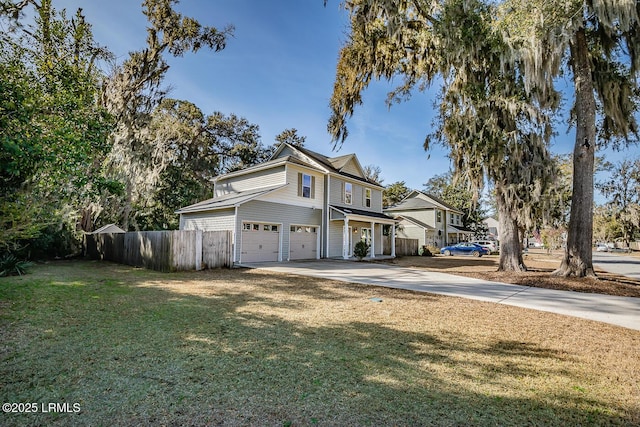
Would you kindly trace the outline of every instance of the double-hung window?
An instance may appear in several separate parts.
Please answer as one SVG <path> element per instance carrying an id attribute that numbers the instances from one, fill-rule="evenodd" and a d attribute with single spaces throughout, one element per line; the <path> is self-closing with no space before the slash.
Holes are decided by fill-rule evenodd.
<path id="1" fill-rule="evenodd" d="M 344 188 L 344 200 L 346 204 L 350 205 L 352 204 L 353 188 L 352 183 L 345 183 Z"/>
<path id="2" fill-rule="evenodd" d="M 364 203 L 365 207 L 371 208 L 371 205 L 372 189 L 366 188 L 364 191 L 365 198 Z"/>
<path id="3" fill-rule="evenodd" d="M 307 174 L 302 173 L 298 173 L 298 196 L 300 197 L 314 199 L 315 197 L 314 184 L 315 186 L 315 177 Z"/>
<path id="4" fill-rule="evenodd" d="M 302 197 L 307 198 L 311 198 L 311 192 L 312 180 L 310 175 L 304 174 L 303 173 L 302 188 Z"/>

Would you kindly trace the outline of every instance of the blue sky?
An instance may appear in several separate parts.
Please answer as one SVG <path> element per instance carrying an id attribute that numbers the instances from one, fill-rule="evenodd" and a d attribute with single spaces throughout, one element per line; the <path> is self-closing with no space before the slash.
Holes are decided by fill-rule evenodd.
<path id="1" fill-rule="evenodd" d="M 196 18 L 201 24 L 221 28 L 229 24 L 235 27 L 234 36 L 229 39 L 226 49 L 218 53 L 205 50 L 168 60 L 171 66 L 165 83 L 172 88 L 169 96 L 193 102 L 207 115 L 217 111 L 227 114 L 236 114 L 259 126 L 263 145 L 273 144 L 276 135 L 285 129 L 296 128 L 299 135 L 306 136 L 306 147 L 327 155 L 333 155 L 331 140 L 326 127 L 338 53 L 345 40 L 348 29 L 348 15 L 340 6 L 341 0 L 328 0 L 326 8 L 321 0 L 184 0 L 175 7 L 182 14 Z M 383 185 L 404 180 L 409 188 L 420 189 L 430 177 L 449 171 L 450 164 L 442 147 L 434 147 L 427 153 L 422 148 L 425 135 L 430 132 L 433 115 L 432 93 L 416 93 L 409 101 L 387 108 L 385 98 L 392 85 L 386 82 L 376 82 L 363 94 L 364 104 L 357 109 L 349 123 L 349 136 L 337 155 L 355 152 L 363 165 L 378 165 L 382 171 Z M 87 19 L 93 25 L 94 35 L 98 43 L 107 46 L 122 62 L 130 51 L 144 48 L 146 22 L 139 0 L 53 0 L 54 7 L 74 13 L 81 6 Z M 558 154 L 572 152 L 573 134 L 566 134 L 566 125 L 561 123 L 551 149 Z M 611 160 L 622 158 L 626 153 L 610 155 Z M 628 150 L 634 155 L 637 147 Z"/>

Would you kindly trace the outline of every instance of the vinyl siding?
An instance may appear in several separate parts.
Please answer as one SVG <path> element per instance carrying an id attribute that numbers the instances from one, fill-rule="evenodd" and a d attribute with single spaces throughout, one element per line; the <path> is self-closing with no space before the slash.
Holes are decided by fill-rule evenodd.
<path id="1" fill-rule="evenodd" d="M 328 257 L 342 257 L 343 241 L 343 230 L 344 222 L 340 221 L 330 221 L 329 248 L 329 252 Z M 383 254 L 383 247 L 382 224 L 375 224 L 373 232 L 374 244 L 374 251 L 376 256 Z M 360 228 L 371 228 L 371 222 L 349 221 L 349 227 L 358 227 L 358 233 L 352 233 L 351 252 L 353 252 L 353 248 L 360 239 L 361 235 Z"/>
<path id="2" fill-rule="evenodd" d="M 307 225 L 320 227 L 320 232 L 322 225 L 322 210 L 299 206 L 286 205 L 267 201 L 261 201 L 256 200 L 245 203 L 238 208 L 238 217 L 237 232 L 241 233 L 242 222 L 252 221 L 279 224 L 281 225 L 281 253 L 283 261 L 287 260 L 289 252 L 289 239 L 290 225 Z M 239 259 L 241 248 L 239 239 L 236 250 L 236 259 Z"/>
<path id="3" fill-rule="evenodd" d="M 329 252 L 328 257 L 342 257 L 343 227 L 344 223 L 341 221 L 330 221 L 329 236 Z"/>
<path id="4" fill-rule="evenodd" d="M 396 230 L 396 236 L 400 238 L 414 239 L 418 239 L 419 244 L 421 245 L 425 244 L 425 232 L 423 228 L 407 222 L 405 221 L 401 221 L 402 228 Z"/>
<path id="5" fill-rule="evenodd" d="M 215 197 L 219 197 L 225 194 L 250 190 L 286 183 L 285 169 L 285 165 L 277 167 L 254 172 L 246 175 L 238 176 L 218 181 L 215 186 Z"/>
<path id="6" fill-rule="evenodd" d="M 180 229 L 183 230 L 221 231 L 228 230 L 234 230 L 234 219 L 235 209 L 226 209 L 224 210 L 220 210 L 205 212 L 190 213 L 181 215 L 181 224 Z"/>
<path id="7" fill-rule="evenodd" d="M 352 159 L 341 169 L 341 173 L 342 172 L 356 176 L 361 177 L 362 177 L 362 172 L 357 166 L 354 160 Z"/>
<path id="8" fill-rule="evenodd" d="M 345 180 L 335 176 L 332 176 L 330 180 L 330 204 L 338 206 L 351 207 L 355 209 L 360 209 L 378 213 L 382 212 L 382 191 L 379 189 L 374 187 L 370 187 L 356 181 Z M 353 185 L 352 200 L 352 205 L 347 204 L 343 201 L 344 183 L 349 182 Z M 364 192 L 365 188 L 370 188 L 372 193 L 371 202 L 371 207 L 366 207 L 364 200 Z"/>
<path id="9" fill-rule="evenodd" d="M 288 165 L 286 169 L 286 182 L 289 184 L 285 187 L 262 197 L 262 200 L 268 201 L 274 203 L 301 206 L 318 209 L 322 210 L 324 198 L 324 177 L 322 173 L 313 171 L 305 168 L 301 168 L 293 165 Z M 298 173 L 306 174 L 314 177 L 314 198 L 305 198 L 298 195 Z"/>

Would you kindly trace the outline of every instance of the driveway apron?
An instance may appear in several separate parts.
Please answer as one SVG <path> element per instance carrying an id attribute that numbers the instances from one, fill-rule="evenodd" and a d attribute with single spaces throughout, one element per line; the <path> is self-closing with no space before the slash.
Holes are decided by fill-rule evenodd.
<path id="1" fill-rule="evenodd" d="M 633 329 L 640 330 L 640 298 L 610 296 L 606 295 L 554 290 L 501 283 L 423 270 L 376 263 L 343 261 L 339 260 L 320 260 L 316 261 L 277 263 L 263 263 L 243 264 L 244 267 L 265 269 L 269 271 L 307 276 L 347 282 L 371 285 L 473 299 L 550 312 L 598 321 Z"/>

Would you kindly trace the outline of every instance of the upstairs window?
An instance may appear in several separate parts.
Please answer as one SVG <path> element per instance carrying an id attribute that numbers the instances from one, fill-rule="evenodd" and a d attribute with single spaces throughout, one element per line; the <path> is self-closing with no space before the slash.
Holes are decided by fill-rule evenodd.
<path id="1" fill-rule="evenodd" d="M 443 222 L 442 221 L 442 212 L 438 210 L 437 212 L 436 210 L 436 221 L 439 223 Z"/>
<path id="2" fill-rule="evenodd" d="M 298 196 L 300 197 L 314 199 L 315 197 L 315 177 L 307 174 L 299 173 L 298 176 Z"/>
<path id="3" fill-rule="evenodd" d="M 345 183 L 344 188 L 344 200 L 346 204 L 350 205 L 352 204 L 352 200 L 353 188 L 351 183 Z"/>
<path id="4" fill-rule="evenodd" d="M 371 206 L 372 189 L 366 188 L 364 192 L 364 206 L 370 208 Z"/>

